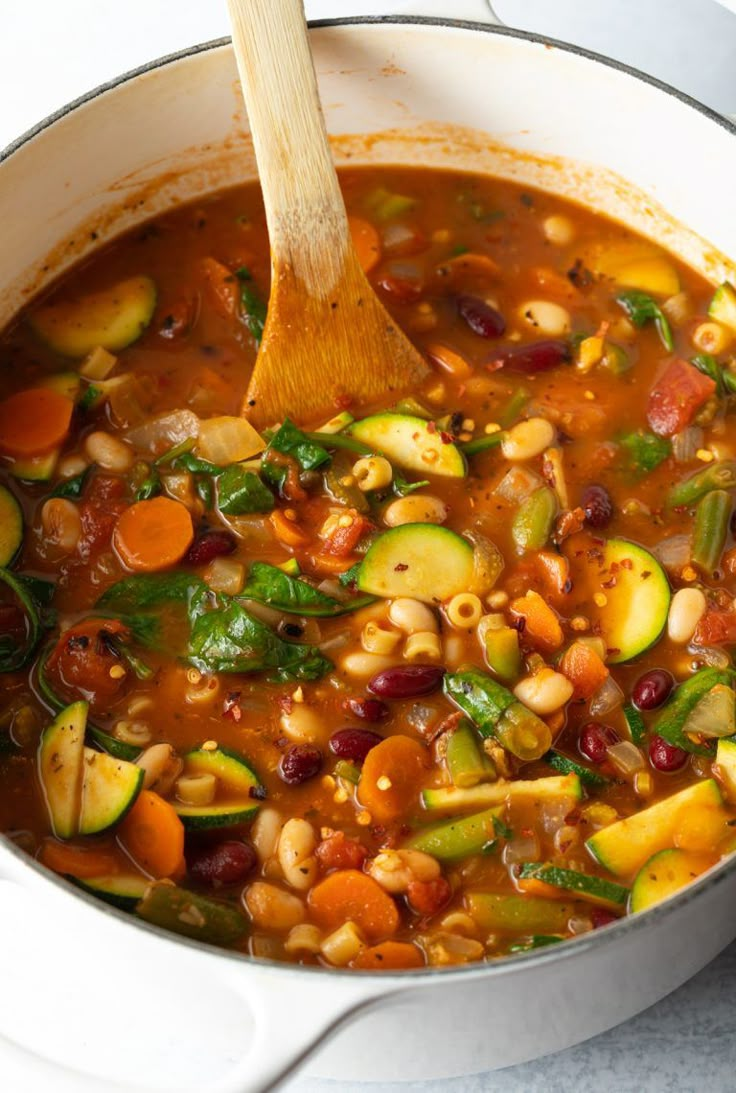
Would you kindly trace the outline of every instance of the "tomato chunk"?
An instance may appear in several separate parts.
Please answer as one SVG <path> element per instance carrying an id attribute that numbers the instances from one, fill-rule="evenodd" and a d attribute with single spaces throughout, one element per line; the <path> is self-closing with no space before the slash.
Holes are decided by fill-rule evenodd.
<path id="1" fill-rule="evenodd" d="M 736 643 L 736 611 L 732 610 L 724 611 L 714 609 L 708 611 L 701 619 L 694 633 L 693 640 L 695 644 L 705 646 Z"/>
<path id="2" fill-rule="evenodd" d="M 716 391 L 716 384 L 710 377 L 702 373 L 687 361 L 676 359 L 667 368 L 650 392 L 647 411 L 647 419 L 652 430 L 659 435 L 668 437 L 676 434 L 689 425 L 702 405 Z"/>

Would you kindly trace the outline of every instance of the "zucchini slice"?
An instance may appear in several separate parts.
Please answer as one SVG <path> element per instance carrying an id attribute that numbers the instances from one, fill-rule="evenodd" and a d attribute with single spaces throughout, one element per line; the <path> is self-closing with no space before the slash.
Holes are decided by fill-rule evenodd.
<path id="1" fill-rule="evenodd" d="M 150 879 L 140 874 L 117 874 L 92 878 L 75 878 L 74 883 L 79 887 L 102 899 L 112 905 L 124 910 L 133 910 L 145 894 L 151 883 Z"/>
<path id="2" fill-rule="evenodd" d="M 0 484 L 0 567 L 8 567 L 19 552 L 23 538 L 23 519 L 21 507 L 12 493 L 5 487 Z"/>
<path id="3" fill-rule="evenodd" d="M 615 882 L 610 881 L 575 870 L 558 867 L 552 864 L 538 863 L 523 863 L 519 875 L 522 880 L 530 878 L 541 881 L 553 887 L 570 892 L 579 898 L 597 905 L 613 909 L 621 909 L 626 905 L 629 895 L 629 889 Z"/>
<path id="4" fill-rule="evenodd" d="M 143 784 L 144 770 L 139 766 L 98 751 L 85 747 L 83 755 L 83 778 L 78 829 L 81 835 L 90 835 L 102 832 L 122 820 L 134 803 Z"/>
<path id="5" fill-rule="evenodd" d="M 532 780 L 487 783 L 468 788 L 445 787 L 423 790 L 422 803 L 425 809 L 435 811 L 461 811 L 474 808 L 489 808 L 502 805 L 507 801 L 527 800 L 534 801 L 566 798 L 573 802 L 582 799 L 581 781 L 575 773 Z"/>
<path id="6" fill-rule="evenodd" d="M 156 288 L 154 282 L 147 276 L 135 276 L 79 299 L 59 299 L 42 306 L 30 315 L 29 322 L 36 335 L 52 349 L 63 356 L 76 359 L 82 358 L 98 346 L 111 351 L 119 351 L 137 340 L 151 321 L 156 304 Z"/>
<path id="7" fill-rule="evenodd" d="M 47 481 L 52 479 L 60 454 L 59 448 L 40 455 L 18 458 L 8 465 L 7 469 L 14 478 L 25 481 L 36 482 Z"/>
<path id="8" fill-rule="evenodd" d="M 78 701 L 64 708 L 42 734 L 38 757 L 38 769 L 43 792 L 55 835 L 60 838 L 69 838 L 77 833 L 83 776 L 84 742 L 88 705 L 85 701 Z"/>
<path id="9" fill-rule="evenodd" d="M 385 597 L 409 597 L 434 604 L 447 600 L 454 595 L 471 587 L 474 570 L 474 552 L 471 544 L 449 529 L 436 525 L 420 523 L 411 523 L 390 529 L 378 537 L 368 550 L 358 571 L 357 586 L 362 591 Z"/>
<path id="10" fill-rule="evenodd" d="M 404 844 L 404 848 L 420 850 L 442 861 L 449 862 L 458 861 L 481 852 L 496 837 L 496 822 L 504 811 L 501 806 L 466 817 L 419 830 Z"/>
<path id="11" fill-rule="evenodd" d="M 731 802 L 736 802 L 736 740 L 730 739 L 719 739 L 717 747 L 716 757 L 713 770 L 720 783 L 726 798 Z"/>
<path id="12" fill-rule="evenodd" d="M 386 456 L 389 460 L 403 469 L 415 472 L 423 476 L 429 474 L 448 477 L 461 478 L 466 476 L 467 468 L 464 456 L 454 442 L 443 442 L 443 433 L 430 422 L 413 415 L 387 412 L 368 417 L 352 425 L 348 431 L 351 436 Z"/>
<path id="13" fill-rule="evenodd" d="M 642 911 L 659 903 L 684 887 L 708 869 L 713 863 L 713 859 L 701 854 L 679 849 L 667 849 L 654 854 L 645 864 L 636 876 L 631 892 L 630 911 L 635 912 Z"/>
<path id="14" fill-rule="evenodd" d="M 177 802 L 174 806 L 186 828 L 193 830 L 201 830 L 238 825 L 252 820 L 259 808 L 259 798 L 262 788 L 258 777 L 241 754 L 227 748 L 221 747 L 213 750 L 195 749 L 184 756 L 184 773 L 188 775 L 211 774 L 217 778 L 220 795 L 223 799 L 209 805 L 197 806 Z"/>
<path id="15" fill-rule="evenodd" d="M 708 313 L 709 317 L 721 323 L 736 333 L 736 288 L 728 282 L 724 282 L 716 290 L 709 307 Z"/>
<path id="16" fill-rule="evenodd" d="M 586 846 L 596 860 L 613 874 L 621 876 L 632 875 L 644 865 L 656 852 L 672 847 L 684 812 L 694 809 L 710 808 L 719 810 L 723 813 L 724 833 L 727 815 L 722 805 L 722 798 L 717 783 L 711 778 L 676 793 L 664 800 L 622 820 L 616 822 L 598 832 L 586 841 Z"/>
<path id="17" fill-rule="evenodd" d="M 221 946 L 231 946 L 248 932 L 248 920 L 235 906 L 217 900 L 213 900 L 170 884 L 150 884 L 135 913 L 150 923 L 197 940 Z"/>
<path id="18" fill-rule="evenodd" d="M 656 642 L 666 625 L 671 595 L 668 580 L 660 564 L 652 554 L 637 544 L 621 539 L 610 539 L 597 557 L 591 552 L 584 552 L 581 556 L 571 559 L 573 570 L 581 565 L 587 567 L 584 576 L 591 599 L 598 594 L 602 594 L 604 607 L 591 607 L 590 613 L 595 627 L 599 627 L 608 649 L 607 663 L 618 664 L 634 659 Z"/>

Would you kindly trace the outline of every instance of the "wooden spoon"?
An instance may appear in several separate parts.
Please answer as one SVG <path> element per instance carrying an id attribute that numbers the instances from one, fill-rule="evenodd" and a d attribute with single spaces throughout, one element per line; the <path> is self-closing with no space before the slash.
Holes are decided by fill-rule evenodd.
<path id="1" fill-rule="evenodd" d="M 272 273 L 271 293 L 263 338 L 242 411 L 259 429 L 282 420 L 287 415 L 304 424 L 335 413 L 343 401 L 368 402 L 409 391 L 427 374 L 428 366 L 377 299 L 363 272 L 351 240 L 346 212 L 324 126 L 301 0 L 228 0 L 236 55 L 260 177 L 270 238 Z"/>

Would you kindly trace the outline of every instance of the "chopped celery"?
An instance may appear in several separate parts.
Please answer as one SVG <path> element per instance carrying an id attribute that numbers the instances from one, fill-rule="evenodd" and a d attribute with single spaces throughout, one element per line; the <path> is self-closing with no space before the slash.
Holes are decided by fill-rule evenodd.
<path id="1" fill-rule="evenodd" d="M 492 781 L 497 777 L 493 763 L 483 752 L 479 744 L 477 735 L 470 722 L 463 720 L 449 737 L 445 757 L 450 775 L 455 786 L 465 787 L 477 785 L 480 781 Z"/>
<path id="2" fill-rule="evenodd" d="M 472 669 L 467 671 L 446 675 L 443 683 L 445 694 L 475 723 L 482 737 L 495 737 L 504 748 L 526 761 L 541 757 L 549 748 L 551 741 L 550 730 L 544 721 L 517 700 L 513 694 L 485 673 Z"/>
<path id="3" fill-rule="evenodd" d="M 692 562 L 706 575 L 711 576 L 718 567 L 727 539 L 732 511 L 732 503 L 730 494 L 724 490 L 716 489 L 707 493 L 699 502 L 696 509 L 691 554 Z"/>

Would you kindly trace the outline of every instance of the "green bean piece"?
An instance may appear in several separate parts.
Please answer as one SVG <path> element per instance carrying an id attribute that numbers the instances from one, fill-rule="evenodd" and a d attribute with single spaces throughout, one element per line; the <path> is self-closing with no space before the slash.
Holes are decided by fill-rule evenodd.
<path id="1" fill-rule="evenodd" d="M 551 733 L 545 722 L 516 699 L 513 693 L 485 673 L 475 669 L 470 669 L 466 671 L 445 675 L 443 685 L 446 696 L 472 720 L 483 738 L 494 737 L 504 748 L 524 761 L 540 758 L 551 747 Z"/>
<path id="2" fill-rule="evenodd" d="M 557 511 L 557 501 L 554 492 L 548 486 L 542 486 L 524 500 L 515 514 L 512 524 L 512 537 L 518 553 L 540 550 L 547 543 Z"/>
<path id="3" fill-rule="evenodd" d="M 512 395 L 498 416 L 498 422 L 503 428 L 507 428 L 514 424 L 531 397 L 529 390 L 523 387 L 519 387 Z"/>
<path id="4" fill-rule="evenodd" d="M 355 785 L 359 784 L 361 775 L 360 769 L 352 762 L 345 760 L 340 760 L 335 764 L 334 773 L 336 776 L 350 782 Z"/>
<path id="5" fill-rule="evenodd" d="M 474 786 L 483 781 L 492 781 L 496 779 L 496 770 L 489 757 L 484 754 L 479 744 L 477 735 L 470 722 L 463 720 L 447 739 L 446 762 L 454 785 L 465 788 Z"/>
<path id="6" fill-rule="evenodd" d="M 148 922 L 193 939 L 221 946 L 231 946 L 248 932 L 248 922 L 236 907 L 217 900 L 213 900 L 170 884 L 156 882 L 148 890 L 146 894 L 136 907 L 136 913 Z"/>
<path id="7" fill-rule="evenodd" d="M 331 497 L 338 503 L 353 508 L 362 513 L 368 512 L 370 507 L 367 498 L 351 478 L 348 472 L 347 468 L 337 469 L 332 465 L 325 470 L 324 479 L 325 486 Z"/>
<path id="8" fill-rule="evenodd" d="M 501 680 L 508 682 L 517 679 L 521 671 L 522 661 L 517 631 L 511 627 L 504 626 L 498 629 L 487 629 L 484 637 L 486 659 L 490 668 Z"/>
<path id="9" fill-rule="evenodd" d="M 731 495 L 722 489 L 715 489 L 708 493 L 699 501 L 696 511 L 692 550 L 692 561 L 704 574 L 711 575 L 717 569 L 727 538 L 732 508 Z"/>
<path id="10" fill-rule="evenodd" d="M 574 910 L 573 895 L 569 903 L 559 902 L 539 897 L 512 895 L 507 896 L 483 892 L 470 892 L 466 897 L 466 905 L 470 915 L 482 929 L 514 931 L 544 931 L 550 934 L 557 932 L 567 932 L 567 922 Z"/>
<path id="11" fill-rule="evenodd" d="M 627 704 L 623 706 L 623 713 L 633 743 L 640 747 L 646 736 L 646 725 L 638 709 L 632 705 Z"/>
<path id="12" fill-rule="evenodd" d="M 693 505 L 712 490 L 727 490 L 736 487 L 736 460 L 720 463 L 713 463 L 689 478 L 676 484 L 669 490 L 667 501 L 669 507 L 677 507 Z"/>
<path id="13" fill-rule="evenodd" d="M 500 445 L 504 434 L 500 429 L 499 431 L 479 437 L 466 443 L 459 445 L 460 449 L 466 457 L 470 457 L 484 451 L 490 450 Z"/>

